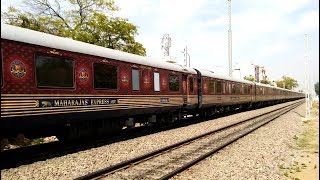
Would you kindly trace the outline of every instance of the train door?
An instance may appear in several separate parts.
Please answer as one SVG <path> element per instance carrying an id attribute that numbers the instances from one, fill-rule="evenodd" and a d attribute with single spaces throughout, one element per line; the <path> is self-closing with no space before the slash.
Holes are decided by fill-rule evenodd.
<path id="1" fill-rule="evenodd" d="M 189 92 L 187 84 L 189 84 L 188 81 L 188 76 L 187 74 L 183 74 L 182 76 L 183 92 L 183 102 L 184 106 L 187 106 L 188 104 L 188 98 Z"/>

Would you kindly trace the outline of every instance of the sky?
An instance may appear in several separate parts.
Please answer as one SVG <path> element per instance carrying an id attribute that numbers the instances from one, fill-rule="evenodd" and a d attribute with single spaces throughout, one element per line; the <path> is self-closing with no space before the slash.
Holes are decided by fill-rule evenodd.
<path id="1" fill-rule="evenodd" d="M 319 82 L 319 0 L 261 0 L 257 1 L 251 0 L 233 0 L 231 4 L 232 55 L 233 69 L 241 69 L 233 71 L 233 77 L 241 79 L 245 76 L 254 75 L 254 64 L 265 68 L 267 77 L 271 81 L 280 80 L 282 76 L 289 76 L 298 81 L 299 89 L 304 89 L 305 67 L 305 34 L 308 34 L 308 65 L 310 80 L 310 86 L 313 90 L 314 83 Z M 210 70 L 218 74 L 228 75 L 228 33 L 229 27 L 228 0 L 114 0 L 121 10 L 114 15 L 126 18 L 132 23 L 138 27 L 138 34 L 135 39 L 146 48 L 147 56 L 163 61 L 163 53 L 161 41 L 164 34 L 169 34 L 171 39 L 170 56 L 180 64 L 184 64 L 184 56 L 183 51 L 186 46 L 190 57 L 191 67 Z M 22 0 L 1 0 L 1 11 L 6 10 L 9 5 L 19 7 Z"/>

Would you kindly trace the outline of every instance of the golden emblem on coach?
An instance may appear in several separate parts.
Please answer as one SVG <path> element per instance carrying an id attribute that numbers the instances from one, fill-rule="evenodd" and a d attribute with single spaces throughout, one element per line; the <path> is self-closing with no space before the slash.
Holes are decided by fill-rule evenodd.
<path id="1" fill-rule="evenodd" d="M 17 78 L 21 78 L 25 76 L 26 72 L 26 70 L 25 66 L 22 62 L 18 60 L 14 60 L 11 64 L 10 66 L 10 70 L 13 76 Z"/>
<path id="2" fill-rule="evenodd" d="M 86 69 L 82 68 L 79 70 L 79 79 L 83 82 L 87 81 L 88 77 L 88 71 Z"/>

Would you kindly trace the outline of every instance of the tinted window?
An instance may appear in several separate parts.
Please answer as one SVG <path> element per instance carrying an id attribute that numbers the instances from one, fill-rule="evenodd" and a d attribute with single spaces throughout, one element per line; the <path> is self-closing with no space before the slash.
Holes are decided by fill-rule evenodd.
<path id="1" fill-rule="evenodd" d="M 226 93 L 226 89 L 225 86 L 226 88 L 226 83 L 224 81 L 222 84 L 223 95 L 224 94 Z"/>
<path id="2" fill-rule="evenodd" d="M 232 94 L 236 94 L 236 85 L 234 84 L 232 84 Z"/>
<path id="3" fill-rule="evenodd" d="M 139 89 L 139 70 L 133 69 L 132 70 L 132 90 L 134 90 L 138 91 Z"/>
<path id="4" fill-rule="evenodd" d="M 189 80 L 189 88 L 191 93 L 193 93 L 194 90 L 193 89 L 194 84 L 193 83 L 193 78 L 192 76 Z"/>
<path id="5" fill-rule="evenodd" d="M 160 91 L 160 82 L 159 73 L 158 72 L 154 72 L 154 91 Z"/>
<path id="6" fill-rule="evenodd" d="M 215 92 L 215 81 L 213 80 L 209 80 L 209 92 L 210 94 L 214 94 Z"/>
<path id="7" fill-rule="evenodd" d="M 94 87 L 100 89 L 117 89 L 117 67 L 115 66 L 110 65 L 106 64 L 96 64 L 95 62 L 94 67 Z"/>
<path id="8" fill-rule="evenodd" d="M 169 75 L 169 90 L 172 91 L 179 91 L 179 76 L 177 75 Z"/>
<path id="9" fill-rule="evenodd" d="M 236 94 L 240 94 L 240 84 L 237 84 L 236 87 Z"/>
<path id="10" fill-rule="evenodd" d="M 222 93 L 222 87 L 223 89 L 222 84 L 222 83 L 223 82 L 219 81 L 217 83 L 217 93 L 220 94 Z"/>
<path id="11" fill-rule="evenodd" d="M 2 69 L 2 49 L 0 53 L 1 59 L 1 68 L 0 66 L 1 70 L 1 87 L 2 85 L 2 80 L 3 76 Z"/>
<path id="12" fill-rule="evenodd" d="M 37 55 L 36 58 L 36 78 L 38 87 L 44 87 L 65 88 L 70 88 L 74 87 L 74 64 L 73 60 L 68 59 L 61 57 L 53 57 L 49 56 Z"/>

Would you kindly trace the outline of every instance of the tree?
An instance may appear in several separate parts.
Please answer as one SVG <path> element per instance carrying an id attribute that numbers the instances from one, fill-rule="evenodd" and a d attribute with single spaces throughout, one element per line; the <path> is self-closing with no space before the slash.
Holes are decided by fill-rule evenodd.
<path id="1" fill-rule="evenodd" d="M 246 77 L 245 75 L 244 80 L 252 81 L 253 82 L 255 80 L 253 76 L 251 75 L 247 76 Z"/>
<path id="2" fill-rule="evenodd" d="M 276 81 L 277 87 L 279 87 L 287 89 L 292 89 L 298 87 L 298 85 L 297 80 L 294 79 L 290 77 L 284 76 L 283 76 L 281 80 Z"/>
<path id="3" fill-rule="evenodd" d="M 267 80 L 260 80 L 260 83 L 264 84 L 268 84 L 271 85 L 271 82 Z"/>
<path id="4" fill-rule="evenodd" d="M 317 96 L 319 96 L 319 82 L 318 82 L 314 85 L 315 91 Z"/>
<path id="5" fill-rule="evenodd" d="M 52 1 L 48 0 L 26 0 L 23 2 L 27 7 L 24 12 L 13 7 L 9 7 L 7 12 L 2 13 L 1 18 L 5 23 L 26 28 L 51 34 L 59 36 L 66 37 L 85 42 L 140 55 L 145 56 L 146 54 L 146 50 L 141 43 L 135 41 L 135 35 L 138 35 L 137 27 L 124 18 L 117 17 L 113 17 L 112 13 L 120 9 L 115 4 L 113 0 L 56 0 Z"/>

